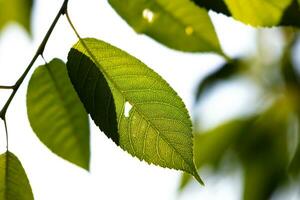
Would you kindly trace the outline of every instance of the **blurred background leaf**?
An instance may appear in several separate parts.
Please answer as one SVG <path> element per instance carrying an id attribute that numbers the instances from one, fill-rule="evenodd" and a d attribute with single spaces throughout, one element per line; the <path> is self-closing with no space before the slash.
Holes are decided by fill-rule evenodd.
<path id="1" fill-rule="evenodd" d="M 207 167 L 213 169 L 210 173 L 216 173 L 224 167 L 223 159 L 228 159 L 228 155 L 232 155 L 238 161 L 226 160 L 228 164 L 227 169 L 235 171 L 239 169 L 242 171 L 243 191 L 242 199 L 247 200 L 263 200 L 275 197 L 278 191 L 299 183 L 291 182 L 291 177 L 297 180 L 300 170 L 300 141 L 300 137 L 298 129 L 299 125 L 299 101 L 300 97 L 299 84 L 299 64 L 295 62 L 294 58 L 295 50 L 299 40 L 299 33 L 297 29 L 289 28 L 278 28 L 271 31 L 258 31 L 257 38 L 257 49 L 255 55 L 246 55 L 237 59 L 230 63 L 226 63 L 222 65 L 215 71 L 202 80 L 198 86 L 196 92 L 196 104 L 201 103 L 205 97 L 212 94 L 207 92 L 213 87 L 218 87 L 222 86 L 224 82 L 233 81 L 237 77 L 241 77 L 248 80 L 260 90 L 259 94 L 257 98 L 257 105 L 247 105 L 254 108 L 247 114 L 242 114 L 226 122 L 223 122 L 207 130 L 199 127 L 195 131 L 195 145 L 194 150 L 196 166 L 200 169 L 200 174 Z M 184 190 L 192 179 L 189 175 L 183 174 L 180 184 L 179 189 Z M 275 38 L 273 34 L 278 34 L 277 41 L 278 48 L 272 47 Z M 195 112 L 196 120 L 201 113 Z M 222 99 L 219 99 L 218 103 L 222 103 Z M 273 38 L 270 41 L 265 38 Z M 253 91 L 249 91 L 250 96 Z"/>
<path id="2" fill-rule="evenodd" d="M 155 1 L 147 0 L 109 0 L 109 2 L 119 15 L 137 32 L 146 34 L 159 42 L 171 48 L 178 50 L 192 52 L 214 52 L 223 55 L 214 27 L 206 10 L 202 8 L 198 7 L 188 0 L 172 0 L 174 1 L 160 0 Z"/>
<path id="3" fill-rule="evenodd" d="M 31 15 L 33 4 L 33 0 L 0 0 L 0 32 L 8 24 L 13 22 L 18 24 L 24 28 L 30 35 L 31 33 Z"/>

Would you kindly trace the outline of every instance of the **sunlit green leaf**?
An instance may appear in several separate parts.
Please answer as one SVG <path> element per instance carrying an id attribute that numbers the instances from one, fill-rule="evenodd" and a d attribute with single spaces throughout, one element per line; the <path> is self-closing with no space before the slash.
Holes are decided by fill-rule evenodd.
<path id="1" fill-rule="evenodd" d="M 195 135 L 194 142 L 194 151 L 195 163 L 198 169 L 206 165 L 217 166 L 227 152 L 230 147 L 235 144 L 238 137 L 240 137 L 251 124 L 254 119 L 250 118 L 248 119 L 241 119 L 233 120 L 219 126 L 211 130 Z M 185 188 L 191 179 L 190 175 L 183 174 L 180 185 L 181 190 Z"/>
<path id="2" fill-rule="evenodd" d="M 80 92 L 83 82 L 91 76 L 87 71 L 98 69 L 104 76 L 112 92 L 116 109 L 119 135 L 119 145 L 130 154 L 148 162 L 165 167 L 183 170 L 191 174 L 200 182 L 202 181 L 196 171 L 193 160 L 193 145 L 191 123 L 190 118 L 183 102 L 173 89 L 156 73 L 140 61 L 121 50 L 102 41 L 94 39 L 84 39 L 73 46 L 69 54 L 67 66 L 71 80 L 81 99 L 88 98 L 84 95 L 96 95 L 94 92 L 86 93 Z M 82 76 L 75 76 L 78 72 Z M 90 59 L 89 63 L 86 59 Z"/>
<path id="3" fill-rule="evenodd" d="M 30 33 L 30 22 L 31 12 L 33 4 L 33 0 L 0 0 L 0 31 L 10 22 L 15 22 L 19 24 L 24 28 Z"/>
<path id="4" fill-rule="evenodd" d="M 248 1 L 253 7 L 250 7 L 242 1 L 240 10 L 242 11 L 247 10 L 247 12 L 240 13 L 236 14 L 237 16 L 235 18 L 247 24 L 258 26 L 273 26 L 278 25 L 291 26 L 295 26 L 300 27 L 300 9 L 297 0 L 292 0 L 292 3 L 286 5 L 285 9 L 279 9 L 278 13 L 279 18 L 278 22 L 273 19 L 277 16 L 273 14 L 269 16 L 268 14 L 273 12 L 274 9 L 272 5 L 273 4 L 265 6 L 264 2 L 268 2 L 272 3 L 272 1 L 260 0 L 254 1 Z M 223 0 L 213 0 L 215 1 L 207 0 L 192 0 L 201 7 L 205 7 L 206 9 L 210 10 L 230 16 L 232 15 L 227 6 Z M 259 4 L 269 11 L 264 12 L 264 9 L 259 9 L 253 8 Z M 235 2 L 241 2 L 236 0 L 229 3 L 233 5 L 233 7 L 239 5 Z M 252 19 L 252 15 L 255 15 L 257 19 Z M 270 20 L 272 22 L 270 25 Z M 279 2 L 280 0 L 276 1 Z"/>
<path id="5" fill-rule="evenodd" d="M 0 199 L 3 200 L 34 200 L 33 196 L 29 181 L 23 168 L 20 162 L 17 157 L 10 152 L 6 152 L 6 153 L 0 155 Z"/>
<path id="6" fill-rule="evenodd" d="M 31 126 L 38 137 L 49 149 L 61 157 L 85 169 L 89 169 L 90 150 L 89 141 L 89 126 L 87 114 L 68 77 L 66 66 L 61 60 L 55 59 L 49 63 L 38 67 L 33 74 L 29 83 L 27 94 L 27 107 L 28 115 Z"/>
<path id="7" fill-rule="evenodd" d="M 278 25 L 285 10 L 292 2 L 292 0 L 225 0 L 226 3 L 233 17 L 247 24 L 250 24 L 254 26 L 271 26 Z"/>
<path id="8" fill-rule="evenodd" d="M 193 3 L 188 0 L 155 0 L 157 1 L 149 0 L 109 0 L 109 2 L 118 13 L 121 16 L 139 33 L 144 33 L 169 47 L 179 50 L 193 52 L 215 52 L 221 54 L 223 54 L 211 20 L 206 10 L 198 7 Z"/>

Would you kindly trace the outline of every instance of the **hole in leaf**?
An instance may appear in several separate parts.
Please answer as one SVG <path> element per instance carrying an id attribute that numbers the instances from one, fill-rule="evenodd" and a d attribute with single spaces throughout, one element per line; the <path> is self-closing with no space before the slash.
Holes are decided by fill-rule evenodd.
<path id="1" fill-rule="evenodd" d="M 143 18 L 145 19 L 150 23 L 152 23 L 154 20 L 154 14 L 151 10 L 146 8 L 146 9 L 143 10 Z"/>
<path id="2" fill-rule="evenodd" d="M 124 111 L 124 115 L 125 117 L 129 117 L 130 112 L 132 108 L 132 105 L 128 102 L 125 103 Z"/>

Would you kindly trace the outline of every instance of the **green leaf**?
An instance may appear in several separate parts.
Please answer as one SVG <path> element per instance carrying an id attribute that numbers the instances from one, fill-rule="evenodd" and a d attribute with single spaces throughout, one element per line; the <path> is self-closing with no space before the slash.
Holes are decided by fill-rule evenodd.
<path id="1" fill-rule="evenodd" d="M 202 97 L 206 90 L 210 89 L 216 84 L 221 81 L 227 80 L 238 73 L 241 67 L 241 63 L 238 59 L 230 61 L 232 62 L 226 63 L 217 70 L 206 77 L 202 80 L 198 86 L 198 88 L 196 94 L 196 101 L 200 101 L 198 100 Z"/>
<path id="2" fill-rule="evenodd" d="M 128 24 L 132 27 L 139 33 L 144 33 L 161 43 L 171 48 L 183 51 L 194 52 L 215 52 L 223 55 L 215 30 L 206 10 L 198 7 L 192 2 L 188 0 L 155 0 L 157 1 L 149 0 L 109 0 L 109 2 L 122 18 L 126 20 Z"/>
<path id="3" fill-rule="evenodd" d="M 30 20 L 33 3 L 33 0 L 0 0 L 0 31 L 10 22 L 16 22 L 22 26 L 29 34 L 31 31 L 30 24 Z"/>
<path id="4" fill-rule="evenodd" d="M 275 17 L 271 15 L 269 17 L 267 13 L 273 12 L 272 11 L 272 6 L 264 6 L 266 7 L 264 8 L 270 10 L 265 13 L 260 9 L 256 11 L 256 7 L 254 8 L 249 7 L 247 4 L 242 3 L 241 6 L 240 10 L 247 10 L 250 12 L 244 12 L 239 16 L 235 17 L 236 19 L 248 24 L 255 26 L 273 26 L 277 25 L 290 26 L 295 26 L 300 27 L 300 9 L 297 0 L 292 0 L 292 1 L 286 9 L 283 9 L 277 12 L 281 15 L 281 20 L 276 23 L 275 23 L 274 19 L 271 25 L 268 21 L 270 21 Z M 213 1 L 209 0 L 193 0 L 195 3 L 201 7 L 205 7 L 206 9 L 210 10 L 230 16 L 233 14 L 229 11 L 227 6 L 223 0 L 217 0 Z M 248 20 L 248 18 L 252 18 L 253 13 L 255 13 L 257 20 L 256 18 L 254 24 L 252 20 Z M 261 4 L 261 0 L 256 0 L 257 4 Z M 237 5 L 237 3 L 233 2 L 230 4 Z M 255 12 L 259 12 L 258 16 Z M 257 25 L 257 21 L 261 22 Z M 252 4 L 253 1 L 248 1 Z M 262 7 L 264 4 L 263 2 Z"/>
<path id="5" fill-rule="evenodd" d="M 38 137 L 48 148 L 56 154 L 65 159 L 85 169 L 89 169 L 90 150 L 89 137 L 89 124 L 87 114 L 68 77 L 66 66 L 60 59 L 54 59 L 50 63 L 38 67 L 34 72 L 29 83 L 27 94 L 27 110 L 29 119 L 31 126 Z"/>
<path id="6" fill-rule="evenodd" d="M 33 196 L 29 181 L 23 168 L 20 162 L 16 156 L 12 153 L 11 152 L 7 152 L 5 153 L 0 155 L 0 199 L 5 200 L 34 200 Z"/>
<path id="7" fill-rule="evenodd" d="M 226 15 L 230 15 L 230 13 L 227 7 L 227 6 L 223 0 L 192 0 L 194 2 L 201 7 L 203 7 L 207 9 L 208 10 L 212 10 L 216 12 L 225 14 Z"/>
<path id="8" fill-rule="evenodd" d="M 244 189 L 243 200 L 261 200 L 270 199 L 272 195 L 287 178 L 287 171 L 289 160 L 288 141 L 288 137 L 291 121 L 291 116 L 290 114 L 292 109 L 290 100 L 285 98 L 279 98 L 272 106 L 262 113 L 248 130 L 237 142 L 234 149 L 240 159 L 244 169 Z"/>
<path id="9" fill-rule="evenodd" d="M 292 2 L 292 0 L 225 0 L 225 4 L 226 3 L 233 17 L 247 24 L 250 24 L 254 26 L 271 26 L 278 25 L 280 22 L 282 17 L 285 10 Z"/>
<path id="10" fill-rule="evenodd" d="M 156 73 L 140 61 L 121 50 L 102 41 L 94 39 L 84 39 L 73 46 L 69 54 L 67 66 L 70 78 L 81 99 L 94 97 L 95 93 L 81 92 L 87 87 L 83 87 L 83 83 L 87 80 L 91 79 L 91 74 L 87 71 L 96 69 L 102 73 L 107 81 L 112 93 L 116 110 L 119 136 L 119 145 L 130 154 L 148 162 L 165 167 L 182 170 L 191 174 L 200 182 L 202 182 L 196 171 L 193 160 L 193 145 L 191 123 L 190 118 L 183 102 L 173 89 Z"/>
<path id="11" fill-rule="evenodd" d="M 227 153 L 229 148 L 236 143 L 236 141 L 247 129 L 251 124 L 253 120 L 253 117 L 250 117 L 246 119 L 238 119 L 227 122 L 211 130 L 197 134 L 195 134 L 194 143 L 194 152 L 195 162 L 198 169 L 199 169 L 206 165 L 210 166 L 217 167 L 219 163 Z M 182 190 L 186 187 L 191 180 L 191 178 L 188 174 L 183 174 L 180 183 L 179 189 Z"/>
<path id="12" fill-rule="evenodd" d="M 293 0 L 293 1 L 290 5 L 285 11 L 282 17 L 281 21 L 281 25 L 291 26 L 295 26 L 300 27 L 300 6 L 297 2 L 297 0 Z"/>
<path id="13" fill-rule="evenodd" d="M 99 70 L 94 64 L 92 60 L 86 56 L 82 55 L 79 51 L 80 56 L 73 56 L 70 60 L 69 58 L 67 64 L 68 68 L 69 76 L 79 96 L 81 101 L 85 107 L 87 112 L 89 113 L 97 126 L 105 133 L 107 137 L 112 139 L 118 146 L 119 142 L 119 138 L 116 110 L 112 93 L 106 80 L 103 75 Z M 87 66 L 86 68 L 81 66 Z"/>
<path id="14" fill-rule="evenodd" d="M 294 176 L 298 176 L 300 173 L 300 140 L 298 140 L 298 143 L 296 151 L 290 164 L 289 168 L 289 172 Z"/>

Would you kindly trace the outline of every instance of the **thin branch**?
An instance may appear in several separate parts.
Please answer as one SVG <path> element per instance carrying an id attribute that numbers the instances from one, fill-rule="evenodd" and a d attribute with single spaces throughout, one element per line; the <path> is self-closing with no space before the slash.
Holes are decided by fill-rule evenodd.
<path id="1" fill-rule="evenodd" d="M 0 86 L 0 89 L 14 89 L 14 86 Z"/>
<path id="2" fill-rule="evenodd" d="M 9 146 L 8 148 L 9 144 L 8 134 L 8 130 L 7 125 L 6 118 L 3 119 L 5 128 L 6 140 L 6 149 L 8 152 Z"/>
<path id="3" fill-rule="evenodd" d="M 30 70 L 38 57 L 43 54 L 44 50 L 50 36 L 58 21 L 61 16 L 65 14 L 67 10 L 68 0 L 64 0 L 64 1 L 60 9 L 50 27 L 41 43 L 31 61 L 28 66 L 20 77 L 16 82 L 14 86 L 13 87 L 13 91 L 9 98 L 0 112 L 0 118 L 4 120 L 8 108 L 11 102 L 14 97 L 20 86 L 23 82 L 27 75 Z"/>

